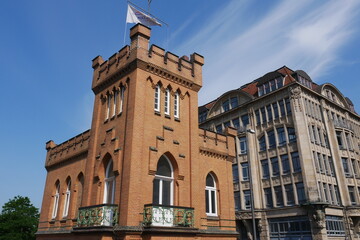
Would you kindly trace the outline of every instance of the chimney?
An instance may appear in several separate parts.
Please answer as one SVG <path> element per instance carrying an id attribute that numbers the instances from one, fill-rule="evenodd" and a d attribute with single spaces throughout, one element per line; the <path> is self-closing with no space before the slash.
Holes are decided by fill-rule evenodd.
<path id="1" fill-rule="evenodd" d="M 130 50 L 132 50 L 136 48 L 142 48 L 148 50 L 149 48 L 149 41 L 151 34 L 151 29 L 141 24 L 137 24 L 131 28 L 130 31 L 130 37 L 131 41 Z"/>

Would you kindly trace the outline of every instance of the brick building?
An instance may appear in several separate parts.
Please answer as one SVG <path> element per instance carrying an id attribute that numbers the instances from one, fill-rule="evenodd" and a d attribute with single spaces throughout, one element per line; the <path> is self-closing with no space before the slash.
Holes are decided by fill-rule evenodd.
<path id="1" fill-rule="evenodd" d="M 92 87 L 95 97 L 91 129 L 80 134 L 61 144 L 55 144 L 52 140 L 46 143 L 47 155 L 45 163 L 47 174 L 37 239 L 199 239 L 236 239 L 234 203 L 232 181 L 232 163 L 235 156 L 235 138 L 237 134 L 236 129 L 228 128 L 225 135 L 199 129 L 198 124 L 198 92 L 202 85 L 202 73 L 203 57 L 195 53 L 190 58 L 177 56 L 154 45 L 149 48 L 150 29 L 138 24 L 130 30 L 131 45 L 125 47 L 105 61 L 99 56 L 94 59 L 92 66 L 94 70 Z"/>
<path id="2" fill-rule="evenodd" d="M 199 119 L 200 127 L 220 134 L 229 126 L 237 128 L 236 149 L 236 156 L 233 166 L 233 181 L 237 226 L 241 239 L 251 239 L 254 233 L 261 239 L 358 239 L 360 231 L 360 119 L 351 101 L 342 94 L 334 85 L 327 83 L 320 85 L 313 82 L 308 74 L 300 70 L 294 71 L 284 66 L 257 79 L 239 88 L 225 93 L 215 100 L 199 108 Z"/>

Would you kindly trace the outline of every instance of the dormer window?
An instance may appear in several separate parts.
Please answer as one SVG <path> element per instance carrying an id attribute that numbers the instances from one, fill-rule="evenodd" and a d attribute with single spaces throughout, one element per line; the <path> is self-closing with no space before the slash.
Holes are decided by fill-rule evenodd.
<path id="1" fill-rule="evenodd" d="M 271 80 L 264 83 L 260 85 L 258 85 L 258 96 L 261 96 L 267 94 L 280 88 L 283 87 L 283 77 L 278 77 L 276 78 Z"/>
<path id="2" fill-rule="evenodd" d="M 311 81 L 305 78 L 300 75 L 298 75 L 298 81 L 303 85 L 309 88 L 311 88 Z"/>
<path id="3" fill-rule="evenodd" d="M 239 105 L 238 98 L 236 97 L 231 97 L 230 99 L 226 99 L 222 104 L 222 108 L 223 112 L 226 112 L 230 110 L 231 109 L 235 108 Z"/>

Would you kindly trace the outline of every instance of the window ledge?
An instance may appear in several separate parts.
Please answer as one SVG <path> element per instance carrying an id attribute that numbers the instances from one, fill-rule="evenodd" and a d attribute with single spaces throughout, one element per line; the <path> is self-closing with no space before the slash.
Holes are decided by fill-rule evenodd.
<path id="1" fill-rule="evenodd" d="M 215 216 L 207 215 L 206 219 L 208 220 L 215 221 L 219 221 L 220 220 L 219 216 Z"/>
<path id="2" fill-rule="evenodd" d="M 161 113 L 159 111 L 155 110 L 154 114 L 158 116 L 161 116 Z"/>

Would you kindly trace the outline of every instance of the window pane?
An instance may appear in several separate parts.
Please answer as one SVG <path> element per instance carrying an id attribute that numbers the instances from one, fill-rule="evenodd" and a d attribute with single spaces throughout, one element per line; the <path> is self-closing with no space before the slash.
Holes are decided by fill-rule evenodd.
<path id="1" fill-rule="evenodd" d="M 162 198 L 162 203 L 160 204 L 165 205 L 171 205 L 170 199 L 171 193 L 171 185 L 172 181 L 161 180 L 163 181 Z"/>
<path id="2" fill-rule="evenodd" d="M 215 213 L 214 214 L 216 213 L 215 209 L 216 211 L 216 207 L 215 203 L 216 205 L 215 196 L 215 191 L 211 191 L 211 213 Z"/>
<path id="3" fill-rule="evenodd" d="M 206 186 L 211 187 L 215 187 L 214 181 L 211 175 L 209 173 L 206 178 Z"/>
<path id="4" fill-rule="evenodd" d="M 206 213 L 209 213 L 209 190 L 205 190 L 206 205 Z"/>
<path id="5" fill-rule="evenodd" d="M 153 204 L 157 204 L 161 203 L 159 201 L 159 192 L 160 180 L 158 179 L 154 179 L 153 184 Z"/>
<path id="6" fill-rule="evenodd" d="M 167 160 L 164 156 L 162 156 L 159 161 L 158 163 L 156 175 L 163 176 L 171 177 L 172 173 L 171 168 L 168 161 Z"/>

